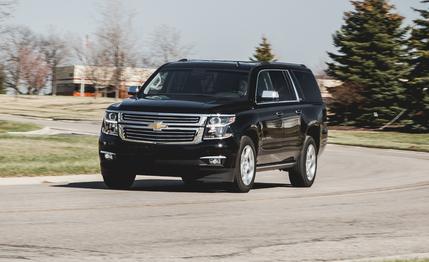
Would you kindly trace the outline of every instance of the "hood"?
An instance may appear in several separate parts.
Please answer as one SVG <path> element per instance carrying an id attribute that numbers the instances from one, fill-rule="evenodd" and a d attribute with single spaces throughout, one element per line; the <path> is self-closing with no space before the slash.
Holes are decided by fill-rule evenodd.
<path id="1" fill-rule="evenodd" d="M 239 100 L 235 98 L 220 98 L 209 96 L 197 96 L 177 95 L 173 96 L 169 95 L 167 96 L 163 95 L 161 96 L 147 96 L 143 98 L 135 99 L 127 99 L 118 104 L 113 105 L 108 108 L 112 110 L 129 111 L 154 112 L 175 113 L 199 113 L 203 114 L 210 113 L 235 113 L 246 109 L 250 107 L 249 101 L 243 100 Z"/>

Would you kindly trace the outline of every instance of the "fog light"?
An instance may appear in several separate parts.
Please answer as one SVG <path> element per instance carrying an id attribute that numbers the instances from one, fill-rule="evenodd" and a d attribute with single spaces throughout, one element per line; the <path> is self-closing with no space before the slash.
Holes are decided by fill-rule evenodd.
<path id="1" fill-rule="evenodd" d="M 116 155 L 115 153 L 104 151 L 100 151 L 101 154 L 103 154 L 105 160 L 114 160 L 114 159 Z"/>
<path id="2" fill-rule="evenodd" d="M 224 156 L 209 156 L 205 157 L 202 157 L 199 159 L 203 161 L 203 165 L 214 166 L 223 166 L 224 160 L 227 158 Z"/>
<path id="3" fill-rule="evenodd" d="M 216 158 L 213 158 L 209 159 L 209 164 L 212 165 L 220 165 L 221 163 L 221 159 Z"/>

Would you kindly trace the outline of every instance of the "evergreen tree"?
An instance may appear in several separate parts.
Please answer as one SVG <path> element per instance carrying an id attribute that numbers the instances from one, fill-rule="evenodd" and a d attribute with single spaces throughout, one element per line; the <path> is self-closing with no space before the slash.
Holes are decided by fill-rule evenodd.
<path id="1" fill-rule="evenodd" d="M 403 111 L 403 104 L 406 98 L 404 79 L 410 70 L 406 59 L 405 36 L 409 28 L 402 28 L 403 17 L 394 12 L 394 7 L 386 0 L 362 0 L 358 1 L 351 1 L 355 10 L 345 13 L 345 23 L 342 27 L 334 36 L 334 44 L 338 49 L 338 54 L 328 53 L 333 62 L 328 64 L 327 74 L 343 82 L 342 86 L 330 90 L 333 96 L 333 104 L 331 109 L 335 114 L 334 119 L 341 124 L 349 120 L 348 124 L 373 127 L 382 125 L 387 123 Z M 342 103 L 344 94 L 351 96 L 346 103 Z"/>
<path id="2" fill-rule="evenodd" d="M 407 107 L 410 109 L 412 122 L 410 126 L 414 129 L 425 131 L 429 130 L 429 10 L 413 9 L 420 14 L 420 18 L 414 21 L 415 25 L 412 31 L 410 39 L 410 47 L 412 51 L 412 64 L 413 68 L 410 74 L 410 79 L 408 91 L 408 102 Z M 421 3 L 429 3 L 429 0 L 426 0 Z"/>
<path id="3" fill-rule="evenodd" d="M 275 55 L 272 53 L 272 49 L 271 45 L 266 37 L 262 37 L 262 41 L 256 49 L 254 54 L 252 55 L 254 56 L 249 59 L 252 61 L 271 62 L 276 61 Z"/>

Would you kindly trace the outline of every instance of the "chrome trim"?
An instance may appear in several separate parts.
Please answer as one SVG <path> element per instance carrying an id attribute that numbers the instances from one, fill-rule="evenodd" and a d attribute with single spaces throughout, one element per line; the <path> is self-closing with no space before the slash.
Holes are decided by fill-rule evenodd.
<path id="1" fill-rule="evenodd" d="M 191 131 L 195 131 L 195 135 L 193 140 L 191 141 L 185 141 L 181 142 L 179 141 L 169 142 L 157 141 L 139 140 L 126 138 L 125 135 L 124 128 L 126 127 L 149 130 L 153 131 L 154 130 L 145 126 L 127 125 L 119 124 L 119 136 L 122 140 L 130 142 L 144 143 L 153 144 L 197 144 L 201 142 L 203 137 L 204 131 L 204 127 L 190 128 L 170 128 L 168 127 L 162 130 L 180 130 Z"/>
<path id="2" fill-rule="evenodd" d="M 270 165 L 257 166 L 256 169 L 258 171 L 265 171 L 275 169 L 285 168 L 289 168 L 295 166 L 296 162 L 291 162 L 293 163 L 286 163 Z"/>
<path id="3" fill-rule="evenodd" d="M 275 104 L 282 103 L 294 103 L 302 101 L 298 94 L 297 90 L 290 73 L 289 70 L 285 69 L 263 69 L 258 72 L 256 85 L 255 92 L 255 97 L 254 97 L 256 105 L 272 104 L 277 103 Z M 257 97 L 258 91 L 258 83 L 260 75 L 260 74 L 265 71 L 279 71 L 283 72 L 285 79 L 288 78 L 292 84 L 292 86 L 296 95 L 297 99 L 295 100 L 275 101 L 270 102 L 266 102 L 258 103 Z M 288 74 L 286 75 L 285 76 L 285 71 Z"/>
<path id="4" fill-rule="evenodd" d="M 140 115 L 145 116 L 143 115 L 152 116 L 158 116 L 163 117 L 161 116 L 184 117 L 197 117 L 199 118 L 199 122 L 195 123 L 169 123 L 166 125 L 171 126 L 188 126 L 192 127 L 197 126 L 204 126 L 207 120 L 209 115 L 199 114 L 193 114 L 163 113 L 141 112 L 133 111 L 118 111 L 119 113 L 119 123 L 136 124 L 143 124 L 148 125 L 156 121 L 136 121 L 124 120 L 123 117 L 124 114 L 136 115 Z M 163 121 L 161 120 L 156 120 L 159 121 Z"/>
<path id="5" fill-rule="evenodd" d="M 101 154 L 110 154 L 115 156 L 116 154 L 116 153 L 105 151 L 100 151 Z"/>
<path id="6" fill-rule="evenodd" d="M 292 76 L 289 71 L 289 70 L 284 71 L 286 72 L 289 78 L 289 79 L 291 82 L 294 89 L 294 91 L 296 95 L 297 99 L 296 101 L 298 102 L 302 101 L 302 100 L 299 95 L 297 91 L 297 89 L 294 81 Z"/>
<path id="7" fill-rule="evenodd" d="M 222 156 L 207 156 L 205 157 L 200 157 L 201 160 L 212 159 L 225 159 L 228 157 Z"/>
<path id="8" fill-rule="evenodd" d="M 206 141 L 219 140 L 223 140 L 233 137 L 233 134 L 227 134 L 226 136 L 220 137 L 216 137 L 212 138 L 208 137 L 210 138 L 205 137 L 204 140 Z"/>

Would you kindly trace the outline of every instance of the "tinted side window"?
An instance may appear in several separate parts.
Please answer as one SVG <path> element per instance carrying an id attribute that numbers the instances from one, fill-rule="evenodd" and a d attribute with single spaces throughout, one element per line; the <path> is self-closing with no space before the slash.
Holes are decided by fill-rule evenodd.
<path id="1" fill-rule="evenodd" d="M 293 101 L 297 100 L 297 98 L 293 88 L 290 82 L 286 77 L 285 71 L 262 71 L 259 75 L 258 79 L 257 92 L 257 101 L 260 102 L 263 100 L 259 98 L 261 98 L 263 91 L 277 91 L 279 95 L 279 101 Z"/>
<path id="2" fill-rule="evenodd" d="M 322 98 L 321 96 L 320 89 L 316 80 L 312 73 L 301 71 L 293 71 L 294 78 L 295 82 L 300 90 L 305 101 L 312 102 L 322 102 Z"/>
<path id="3" fill-rule="evenodd" d="M 258 77 L 257 88 L 257 94 L 258 102 L 262 101 L 260 99 L 262 95 L 263 91 L 274 91 L 273 83 L 272 83 L 269 72 L 268 71 L 264 71 L 260 73 Z"/>

